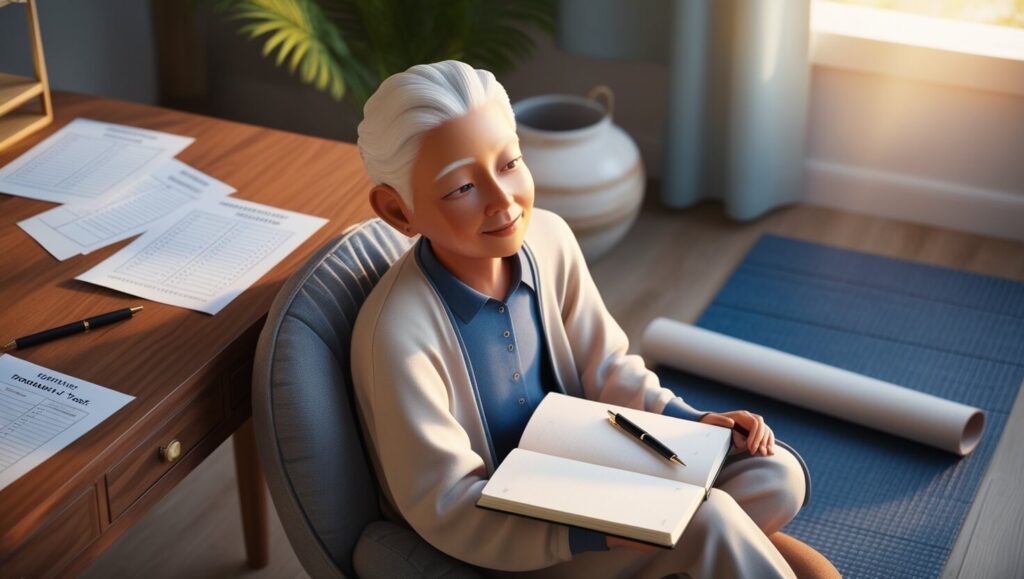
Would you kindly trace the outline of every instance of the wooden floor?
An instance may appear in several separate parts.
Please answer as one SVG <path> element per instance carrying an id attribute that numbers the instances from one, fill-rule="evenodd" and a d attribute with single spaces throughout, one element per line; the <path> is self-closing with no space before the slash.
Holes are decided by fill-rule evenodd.
<path id="1" fill-rule="evenodd" d="M 768 232 L 872 253 L 1024 281 L 1024 244 L 808 206 L 797 206 L 779 210 L 749 225 L 726 220 L 719 205 L 708 204 L 684 211 L 666 211 L 650 203 L 646 207 L 624 243 L 590 268 L 609 308 L 630 337 L 635 352 L 642 331 L 651 319 L 662 316 L 684 321 L 694 321 L 761 233 Z M 149 579 L 188 577 L 305 577 L 275 517 L 270 567 L 254 572 L 244 568 L 244 553 L 231 447 L 227 442 L 85 572 L 84 577 L 104 578 L 145 576 Z M 1024 444 L 1024 400 L 1019 395 L 1004 434 L 942 577 L 1024 577 Z"/>

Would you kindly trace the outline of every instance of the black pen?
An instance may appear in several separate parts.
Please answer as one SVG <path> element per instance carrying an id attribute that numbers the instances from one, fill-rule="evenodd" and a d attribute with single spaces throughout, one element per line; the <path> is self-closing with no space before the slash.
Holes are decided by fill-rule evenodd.
<path id="1" fill-rule="evenodd" d="M 119 321 L 129 319 L 136 313 L 142 310 L 144 306 L 136 306 L 103 314 L 15 339 L 4 346 L 4 350 L 25 348 L 59 338 L 86 332 Z"/>
<path id="2" fill-rule="evenodd" d="M 687 466 L 678 456 L 678 455 L 651 435 L 621 414 L 608 410 L 609 418 L 612 424 L 617 426 L 627 433 L 636 438 L 665 458 L 670 461 L 676 462 L 683 466 Z"/>

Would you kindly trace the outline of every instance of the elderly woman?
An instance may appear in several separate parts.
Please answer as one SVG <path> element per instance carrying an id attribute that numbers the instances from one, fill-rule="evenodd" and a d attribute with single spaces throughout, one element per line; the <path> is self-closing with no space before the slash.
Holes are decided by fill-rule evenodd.
<path id="1" fill-rule="evenodd" d="M 808 494 L 803 463 L 778 443 L 761 417 L 748 412 L 700 413 L 663 387 L 638 356 L 627 355 L 627 337 L 606 310 L 571 231 L 559 216 L 533 207 L 534 183 L 521 155 L 508 96 L 491 73 L 454 61 L 412 67 L 387 79 L 366 104 L 358 143 L 373 186 L 369 200 L 378 216 L 407 236 L 421 235 L 418 242 L 385 273 L 359 312 L 352 347 L 353 378 L 363 425 L 389 511 L 440 550 L 463 561 L 494 571 L 527 571 L 557 577 L 657 577 L 682 571 L 694 576 L 792 577 L 794 572 L 769 537 L 794 517 Z M 733 434 L 737 446 L 710 493 L 674 549 L 656 549 L 599 533 L 477 508 L 476 503 L 488 478 L 518 440 L 535 407 L 549 391 L 730 427 L 735 420 L 749 431 L 749 437 Z"/>

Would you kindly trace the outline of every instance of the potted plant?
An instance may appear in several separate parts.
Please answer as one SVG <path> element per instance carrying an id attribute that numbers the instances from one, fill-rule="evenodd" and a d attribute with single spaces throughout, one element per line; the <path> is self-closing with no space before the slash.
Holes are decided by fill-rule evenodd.
<path id="1" fill-rule="evenodd" d="M 553 34 L 555 6 L 552 0 L 213 0 L 215 9 L 243 23 L 239 32 L 263 41 L 262 53 L 266 57 L 273 57 L 277 66 L 285 66 L 303 82 L 329 94 L 338 101 L 348 96 L 361 114 L 363 104 L 385 78 L 416 64 L 456 59 L 498 74 L 509 70 L 529 55 L 535 47 L 530 29 Z"/>

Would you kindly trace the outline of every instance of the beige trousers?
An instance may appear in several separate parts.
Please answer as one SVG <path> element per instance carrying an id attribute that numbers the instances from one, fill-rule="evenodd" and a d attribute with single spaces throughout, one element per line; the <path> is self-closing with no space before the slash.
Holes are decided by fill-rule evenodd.
<path id="1" fill-rule="evenodd" d="M 628 548 L 583 553 L 564 563 L 525 573 L 494 573 L 490 576 L 538 579 L 561 578 L 658 578 L 684 573 L 695 579 L 710 578 L 752 578 L 795 577 L 791 569 L 767 537 L 787 524 L 799 511 L 805 496 L 805 477 L 797 459 L 785 449 L 776 445 L 774 455 L 766 457 L 752 456 L 744 452 L 729 457 L 707 499 L 701 506 L 674 548 L 648 553 Z"/>

